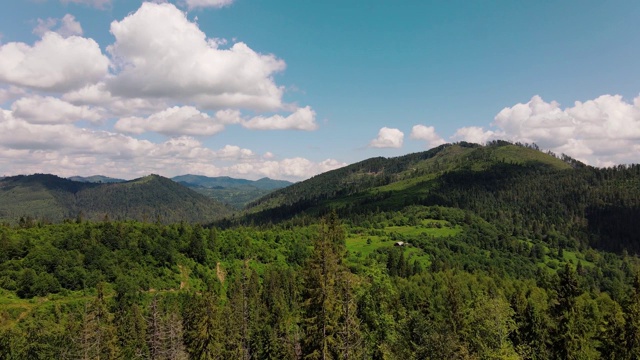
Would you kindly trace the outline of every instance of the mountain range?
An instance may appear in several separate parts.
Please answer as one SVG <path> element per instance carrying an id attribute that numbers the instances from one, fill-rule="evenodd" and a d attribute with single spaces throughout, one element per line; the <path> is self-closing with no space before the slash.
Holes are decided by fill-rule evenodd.
<path id="1" fill-rule="evenodd" d="M 0 221 L 12 223 L 21 218 L 29 218 L 53 222 L 80 217 L 92 220 L 112 219 L 171 222 L 187 221 L 198 222 L 209 222 L 231 214 L 232 210 L 229 206 L 198 193 L 169 179 L 156 175 L 151 175 L 130 181 L 98 183 L 74 181 L 47 174 L 26 175 L 7 177 L 0 181 Z"/>
<path id="2" fill-rule="evenodd" d="M 99 176 L 88 178 L 102 183 L 73 181 L 45 174 L 9 177 L 0 180 L 0 221 L 13 222 L 24 216 L 56 222 L 83 214 L 88 219 L 99 220 L 106 216 L 116 219 L 160 220 L 164 222 L 208 222 L 220 220 L 234 213 L 233 222 L 264 223 L 306 216 L 317 217 L 334 210 L 341 216 L 350 217 L 382 211 L 400 211 L 411 205 L 440 206 L 463 209 L 479 216 L 506 231 L 511 228 L 524 229 L 529 233 L 546 233 L 551 230 L 580 235 L 586 243 L 615 251 L 627 250 L 640 251 L 640 233 L 633 227 L 640 214 L 640 166 L 620 166 L 602 169 L 588 166 L 567 156 L 542 152 L 534 146 L 495 141 L 484 146 L 468 143 L 446 144 L 430 150 L 394 158 L 372 158 L 275 190 L 289 183 L 267 179 L 255 181 L 186 175 L 169 179 L 154 175 L 126 182 Z"/>
<path id="3" fill-rule="evenodd" d="M 222 177 L 211 177 L 188 174 L 174 177 L 171 179 L 199 193 L 212 198 L 229 205 L 237 210 L 244 208 L 247 204 L 264 196 L 277 189 L 285 188 L 293 183 L 282 180 L 274 180 L 265 177 L 255 181 L 251 180 L 233 178 L 224 176 Z"/>
<path id="4" fill-rule="evenodd" d="M 292 184 L 291 182 L 282 180 L 274 180 L 266 177 L 255 181 L 251 180 L 233 178 L 225 176 L 217 177 L 210 177 L 199 175 L 186 174 L 170 178 L 174 181 L 194 190 L 199 193 L 229 205 L 237 210 L 241 209 L 246 205 L 277 189 L 283 188 Z M 69 180 L 91 183 L 113 183 L 124 182 L 127 180 L 114 178 L 101 175 L 88 176 L 90 177 L 74 176 L 69 178 Z"/>

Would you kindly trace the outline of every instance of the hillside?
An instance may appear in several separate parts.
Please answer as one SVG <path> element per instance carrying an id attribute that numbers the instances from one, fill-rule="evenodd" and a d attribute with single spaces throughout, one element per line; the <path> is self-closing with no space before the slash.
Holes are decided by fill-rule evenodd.
<path id="1" fill-rule="evenodd" d="M 188 175 L 175 176 L 171 179 L 197 192 L 229 205 L 239 210 L 248 204 L 272 192 L 272 191 L 286 187 L 293 183 L 281 180 L 275 180 L 267 178 L 263 178 L 255 181 L 243 179 L 237 179 L 229 177 L 210 177 L 199 175 Z"/>
<path id="2" fill-rule="evenodd" d="M 499 141 L 487 146 L 467 143 L 445 144 L 427 151 L 394 158 L 373 158 L 338 169 L 321 174 L 307 180 L 277 191 L 249 205 L 248 212 L 253 213 L 273 209 L 281 209 L 288 207 L 303 210 L 357 194 L 385 194 L 381 196 L 398 196 L 400 192 L 416 190 L 416 185 L 426 191 L 436 183 L 441 176 L 454 172 L 472 171 L 477 173 L 490 172 L 497 167 L 504 166 L 525 170 L 536 169 L 546 171 L 557 171 L 571 169 L 570 165 L 555 157 L 529 147 L 515 145 L 505 142 Z"/>
<path id="3" fill-rule="evenodd" d="M 181 221 L 208 222 L 230 214 L 229 208 L 214 200 L 201 195 L 168 179 L 155 175 L 121 183 L 99 183 L 77 182 L 46 174 L 10 177 L 0 180 L 0 221 L 15 223 L 22 217 L 54 222 L 79 216 L 92 220 L 101 220 L 107 217 L 114 219 L 150 221 L 175 222 Z"/>
<path id="4" fill-rule="evenodd" d="M 350 217 L 383 211 L 400 211 L 410 205 L 442 206 L 467 210 L 498 226 L 502 231 L 515 231 L 527 236 L 532 233 L 542 236 L 551 229 L 573 236 L 575 241 L 611 251 L 640 253 L 640 232 L 634 220 L 640 216 L 640 166 L 619 166 L 614 168 L 600 169 L 587 166 L 567 157 L 562 160 L 530 147 L 513 145 L 505 142 L 496 142 L 486 146 L 465 143 L 441 146 L 428 151 L 390 159 L 382 158 L 371 159 L 320 175 L 308 180 L 277 191 L 255 202 L 248 207 L 245 221 L 270 221 L 302 216 L 317 216 L 334 209 L 342 216 Z"/>

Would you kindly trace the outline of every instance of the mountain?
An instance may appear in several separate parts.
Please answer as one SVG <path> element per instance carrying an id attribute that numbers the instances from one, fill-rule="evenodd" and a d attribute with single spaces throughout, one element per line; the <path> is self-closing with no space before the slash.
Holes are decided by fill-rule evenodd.
<path id="1" fill-rule="evenodd" d="M 371 191 L 396 196 L 410 189 L 416 189 L 416 185 L 432 183 L 444 174 L 459 171 L 485 172 L 504 165 L 524 169 L 536 168 L 551 170 L 561 170 L 572 169 L 569 164 L 553 156 L 541 152 L 531 147 L 519 146 L 500 141 L 488 146 L 467 143 L 447 144 L 426 151 L 393 158 L 376 157 L 318 175 L 312 178 L 277 191 L 249 205 L 247 210 L 252 213 L 266 210 L 292 206 L 298 208 L 313 207 L 321 203 Z"/>
<path id="2" fill-rule="evenodd" d="M 498 227 L 502 232 L 522 232 L 523 237 L 533 234 L 565 233 L 570 235 L 553 240 L 564 244 L 569 238 L 578 239 L 585 244 L 610 251 L 640 253 L 640 230 L 635 219 L 640 218 L 640 165 L 620 166 L 602 169 L 587 166 L 564 155 L 560 158 L 540 151 L 534 146 L 526 146 L 497 141 L 484 146 L 465 143 L 443 145 L 428 151 L 394 158 L 374 158 L 322 174 L 272 193 L 247 206 L 244 222 L 266 222 L 303 216 L 318 216 L 334 210 L 342 217 L 361 216 L 382 211 L 401 211 L 411 205 L 436 206 L 462 209 L 478 216 Z"/>
<path id="3" fill-rule="evenodd" d="M 124 219 L 170 222 L 188 221 L 193 222 L 208 222 L 231 214 L 230 208 L 212 199 L 206 197 L 168 179 L 157 175 L 152 175 L 130 181 L 115 183 L 97 183 L 79 182 L 46 174 L 35 174 L 37 175 L 8 177 L 0 181 L 0 221 L 15 222 L 21 217 L 28 217 L 55 222 L 79 216 L 93 220 L 101 220 L 107 217 L 114 219 Z"/>
<path id="4" fill-rule="evenodd" d="M 78 176 L 74 176 L 67 178 L 70 180 L 79 182 L 98 183 L 115 183 L 124 182 L 127 180 L 115 178 L 99 175 L 95 175 L 93 176 L 86 177 Z"/>
<path id="5" fill-rule="evenodd" d="M 232 206 L 237 209 L 241 209 L 247 204 L 260 198 L 268 194 L 274 190 L 286 187 L 293 183 L 287 181 L 270 179 L 265 177 L 256 181 L 226 177 L 211 177 L 187 174 L 179 176 L 173 177 L 172 180 L 190 188 L 197 192 Z"/>

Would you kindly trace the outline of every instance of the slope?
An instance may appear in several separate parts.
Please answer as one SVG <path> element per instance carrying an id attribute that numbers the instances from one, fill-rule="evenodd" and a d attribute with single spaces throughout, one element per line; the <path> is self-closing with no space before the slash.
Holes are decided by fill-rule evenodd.
<path id="1" fill-rule="evenodd" d="M 237 179 L 229 177 L 211 177 L 188 174 L 174 177 L 171 179 L 199 193 L 227 204 L 239 210 L 249 203 L 258 199 L 268 194 L 277 189 L 283 188 L 292 184 L 291 182 L 264 178 L 255 181 L 243 179 Z"/>
<path id="2" fill-rule="evenodd" d="M 247 211 L 251 214 L 263 212 L 274 213 L 292 213 L 333 203 L 332 207 L 339 207 L 341 203 L 352 203 L 354 195 L 358 198 L 366 197 L 370 202 L 377 202 L 376 198 L 392 196 L 400 198 L 414 197 L 416 189 L 426 191 L 436 185 L 437 180 L 444 174 L 460 171 L 491 172 L 493 168 L 505 165 L 525 171 L 533 169 L 548 171 L 557 171 L 571 169 L 569 165 L 561 160 L 530 147 L 514 145 L 500 140 L 487 146 L 467 143 L 445 144 L 425 152 L 416 153 L 394 158 L 373 158 L 316 176 L 310 179 L 277 191 L 249 205 Z"/>
<path id="3" fill-rule="evenodd" d="M 51 175 L 38 175 L 10 177 L 0 181 L 0 221 L 15 222 L 23 216 L 46 221 L 57 222 L 80 215 L 86 219 L 101 220 L 107 217 L 114 219 L 171 222 L 185 221 L 194 222 L 206 222 L 221 218 L 232 213 L 228 207 L 214 200 L 199 194 L 166 178 L 153 175 L 130 181 L 118 183 L 88 183 L 76 182 Z"/>

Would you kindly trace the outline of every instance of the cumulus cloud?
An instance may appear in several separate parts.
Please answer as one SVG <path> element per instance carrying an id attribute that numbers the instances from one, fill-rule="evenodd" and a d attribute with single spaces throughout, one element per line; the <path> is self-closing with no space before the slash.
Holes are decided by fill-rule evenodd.
<path id="1" fill-rule="evenodd" d="M 7 102 L 13 101 L 13 100 L 23 96 L 26 94 L 26 91 L 22 88 L 14 86 L 10 86 L 6 88 L 0 88 L 0 104 L 3 104 Z"/>
<path id="2" fill-rule="evenodd" d="M 70 124 L 33 124 L 15 117 L 11 111 L 0 109 L 0 168 L 4 174 L 44 172 L 53 173 L 63 176 L 79 175 L 88 175 L 87 171 L 119 177 L 128 178 L 156 173 L 168 176 L 191 173 L 213 176 L 225 175 L 252 178 L 256 179 L 265 176 L 296 181 L 345 165 L 331 158 L 317 163 L 303 158 L 287 158 L 278 160 L 273 157 L 259 156 L 252 150 L 233 145 L 227 145 L 217 150 L 209 149 L 195 138 L 184 136 L 170 139 L 160 143 L 156 143 L 106 131 L 81 129 Z"/>
<path id="3" fill-rule="evenodd" d="M 497 134 L 492 131 L 486 131 L 481 127 L 471 126 L 473 127 L 465 127 L 458 129 L 450 139 L 458 141 L 463 141 L 480 144 L 483 144 L 496 137 Z"/>
<path id="4" fill-rule="evenodd" d="M 139 116 L 146 114 L 157 112 L 168 107 L 166 102 L 158 99 L 142 99 L 144 98 L 114 96 L 107 88 L 103 81 L 95 84 L 91 84 L 81 88 L 65 93 L 62 97 L 63 100 L 78 105 L 87 105 L 100 106 L 108 110 L 110 115 L 114 117 L 120 117 Z"/>
<path id="5" fill-rule="evenodd" d="M 242 122 L 242 126 L 249 129 L 258 130 L 283 130 L 287 129 L 311 131 L 316 130 L 318 126 L 315 120 L 316 113 L 308 106 L 306 107 L 296 109 L 293 113 L 286 117 L 279 115 L 275 115 L 268 117 L 259 116 Z"/>
<path id="6" fill-rule="evenodd" d="M 103 110 L 86 106 L 77 106 L 53 97 L 31 96 L 29 97 L 24 97 L 16 101 L 12 105 L 13 115 L 28 122 L 35 124 L 49 124 L 70 123 L 82 120 L 87 120 L 92 122 L 96 122 L 103 119 Z"/>
<path id="7" fill-rule="evenodd" d="M 206 109 L 233 108 L 246 108 L 263 111 L 281 109 L 283 89 L 275 84 L 272 75 L 285 69 L 285 63 L 273 55 L 257 53 L 241 41 L 226 49 L 219 48 L 219 41 L 208 39 L 195 23 L 188 20 L 184 13 L 171 4 L 143 3 L 139 10 L 120 21 L 114 21 L 111 25 L 111 32 L 117 40 L 108 49 L 118 74 L 108 82 L 111 92 L 116 96 L 137 97 L 171 98 L 195 104 Z"/>
<path id="8" fill-rule="evenodd" d="M 288 158 L 278 161 L 261 161 L 250 163 L 241 163 L 230 166 L 227 170 L 232 173 L 242 176 L 254 173 L 260 174 L 267 177 L 274 178 L 280 178 L 294 180 L 305 179 L 317 174 L 336 169 L 347 165 L 346 163 L 340 162 L 334 159 L 327 159 L 318 163 L 313 162 L 307 159 L 299 157 Z"/>
<path id="9" fill-rule="evenodd" d="M 410 136 L 411 139 L 422 140 L 426 141 L 429 148 L 434 148 L 447 142 L 437 134 L 433 126 L 427 126 L 419 124 L 412 127 L 412 130 Z"/>
<path id="10" fill-rule="evenodd" d="M 170 136 L 183 135 L 208 136 L 216 134 L 222 131 L 226 124 L 240 123 L 240 113 L 236 110 L 222 110 L 217 112 L 213 118 L 191 106 L 187 106 L 179 107 L 175 106 L 154 114 L 146 118 L 136 117 L 130 117 L 119 119 L 114 128 L 119 131 L 135 134 L 140 134 L 146 132 L 155 132 Z"/>
<path id="11" fill-rule="evenodd" d="M 250 159 L 255 157 L 256 155 L 252 150 L 240 148 L 239 146 L 230 145 L 226 145 L 226 146 L 219 150 L 215 152 L 216 157 L 226 160 L 231 160 Z"/>
<path id="12" fill-rule="evenodd" d="M 67 14 L 61 19 L 48 18 L 44 20 L 42 19 L 37 19 L 38 26 L 33 30 L 33 33 L 42 36 L 49 31 L 53 31 L 57 33 L 66 38 L 70 36 L 77 35 L 79 36 L 83 34 L 83 31 L 80 23 L 76 20 L 74 16 L 69 14 Z M 59 24 L 56 30 L 52 30 Z"/>
<path id="13" fill-rule="evenodd" d="M 460 140 L 471 141 L 499 139 L 538 144 L 541 148 L 551 150 L 558 153 L 565 153 L 580 160 L 596 166 L 605 166 L 622 163 L 640 162 L 640 158 L 637 154 L 640 147 L 640 95 L 631 102 L 625 101 L 620 95 L 603 95 L 595 99 L 584 102 L 576 101 L 572 107 L 562 108 L 556 101 L 546 102 L 537 94 L 528 103 L 520 103 L 504 109 L 497 114 L 492 125 L 498 129 L 493 131 L 475 127 L 459 129 L 453 137 Z"/>
<path id="14" fill-rule="evenodd" d="M 211 7 L 216 8 L 220 8 L 231 5 L 234 0 L 185 0 L 185 3 L 189 9 L 204 8 Z"/>
<path id="15" fill-rule="evenodd" d="M 31 46 L 24 43 L 12 42 L 0 46 L 0 81 L 8 84 L 49 91 L 66 91 L 78 88 L 97 81 L 105 77 L 108 71 L 109 61 L 102 53 L 98 44 L 94 40 L 75 36 L 66 37 L 51 31 L 45 33 L 41 39 Z"/>
<path id="16" fill-rule="evenodd" d="M 0 106 L 6 107 L 11 103 L 11 110 L 0 109 L 0 170 L 5 174 L 48 172 L 64 175 L 82 174 L 87 171 L 128 178 L 153 172 L 169 176 L 186 173 L 209 175 L 245 176 L 250 178 L 269 177 L 300 180 L 346 164 L 330 159 L 318 162 L 302 158 L 282 158 L 268 151 L 260 154 L 232 144 L 213 149 L 201 143 L 198 137 L 217 134 L 230 124 L 238 124 L 247 129 L 280 129 L 317 130 L 316 113 L 312 108 L 283 103 L 284 88 L 275 83 L 274 76 L 285 69 L 285 62 L 274 55 L 256 52 L 246 44 L 207 36 L 174 5 L 159 0 L 143 3 L 139 10 L 112 24 L 110 28 L 115 40 L 104 55 L 95 40 L 82 37 L 82 25 L 69 13 L 62 18 L 39 19 L 34 32 L 42 37 L 32 44 L 13 42 L 0 45 Z M 227 6 L 232 0 L 179 0 L 190 9 Z M 81 4 L 98 8 L 111 7 L 113 0 L 60 0 L 65 4 Z M 149 132 L 164 134 L 171 138 L 163 142 L 138 139 L 135 135 Z M 80 120 L 100 123 L 110 131 L 80 128 Z M 252 115 L 242 115 L 248 109 Z"/>
<path id="17" fill-rule="evenodd" d="M 379 148 L 399 148 L 403 145 L 404 133 L 398 129 L 392 128 L 384 127 L 379 130 L 377 138 L 373 139 L 369 144 L 370 147 Z"/>

